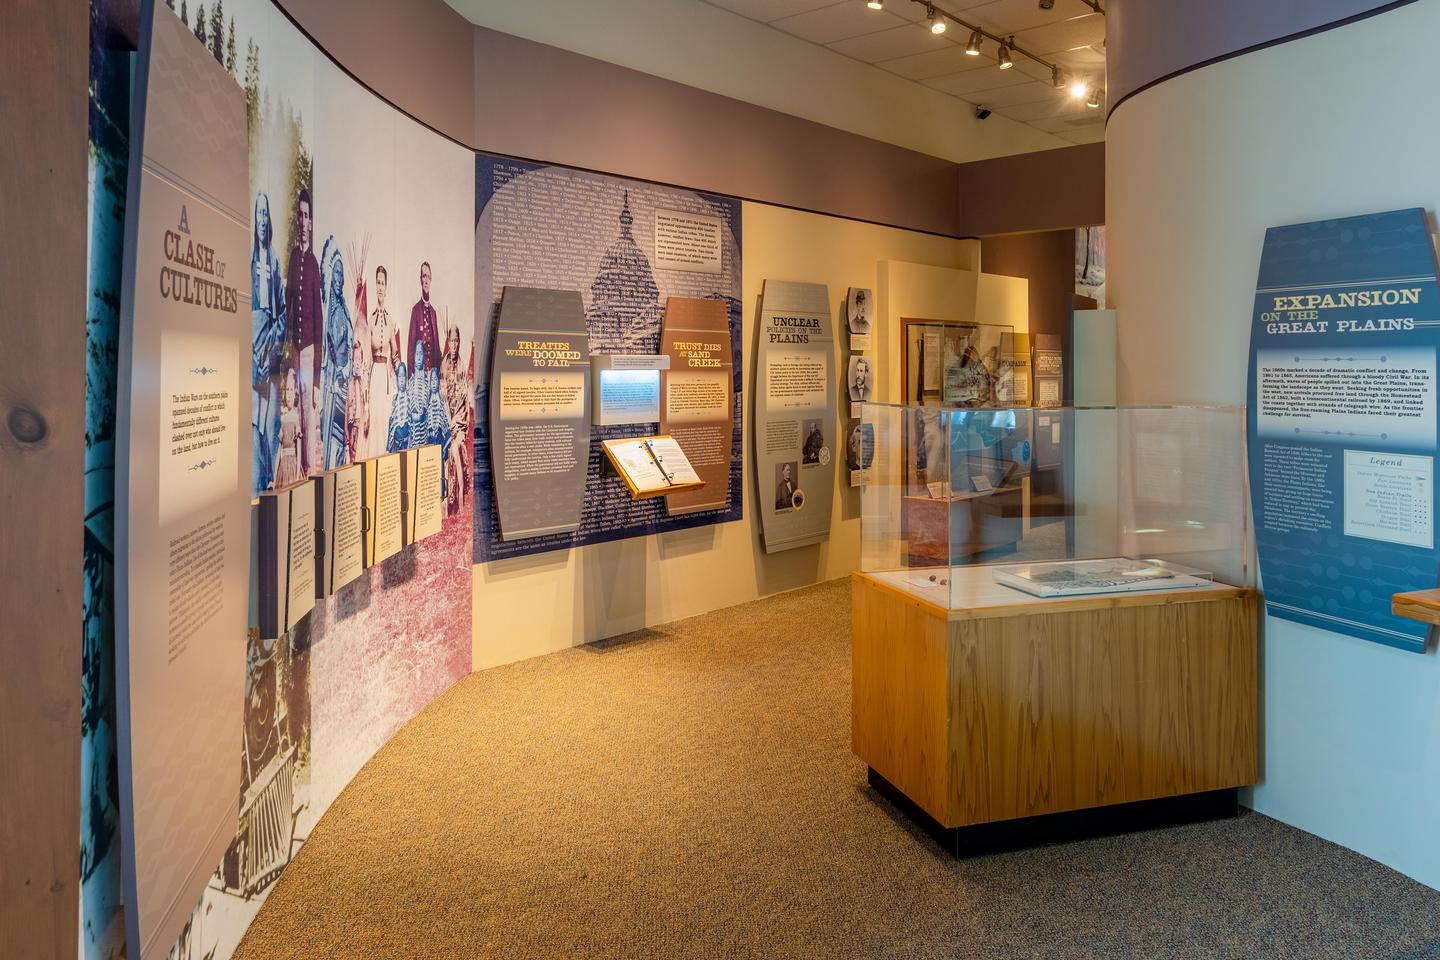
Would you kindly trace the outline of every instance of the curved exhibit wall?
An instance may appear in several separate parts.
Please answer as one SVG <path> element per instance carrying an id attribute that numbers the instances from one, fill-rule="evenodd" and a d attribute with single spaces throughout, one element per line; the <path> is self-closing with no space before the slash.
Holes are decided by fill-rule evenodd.
<path id="1" fill-rule="evenodd" d="M 1440 206 L 1440 173 L 1429 159 L 1440 153 L 1440 126 L 1431 107 L 1433 45 L 1440 32 L 1440 1 L 1422 0 L 1376 16 L 1189 72 L 1144 91 L 1117 108 L 1107 126 L 1107 213 L 1110 298 L 1119 319 L 1119 402 L 1244 404 L 1250 326 L 1262 241 L 1267 227 L 1422 205 L 1432 220 Z M 1263 624 L 1263 779 L 1252 795 L 1254 809 L 1369 855 L 1429 885 L 1440 887 L 1440 826 L 1430 798 L 1440 791 L 1440 765 L 1433 745 L 1440 739 L 1440 665 L 1433 646 L 1421 656 L 1268 617 Z"/>
<path id="2" fill-rule="evenodd" d="M 198 4 L 154 7 L 157 18 L 181 15 L 247 94 L 251 201 L 259 228 L 252 231 L 250 264 L 254 362 L 255 457 L 253 489 L 299 485 L 309 475 L 425 442 L 449 450 L 440 531 L 367 568 L 275 640 L 252 627 L 245 641 L 245 716 L 234 737 L 241 787 L 233 840 L 197 902 L 171 956 L 228 959 L 268 894 L 315 824 L 366 760 L 406 721 L 470 670 L 472 506 L 467 474 L 474 410 L 473 154 L 402 114 L 347 76 L 268 0 L 231 0 L 200 21 Z M 113 704 L 105 704 L 109 633 L 98 617 L 87 645 L 85 813 L 81 955 L 112 960 L 123 952 L 118 862 Z M 105 317 L 91 327 L 92 420 L 105 422 Z M 113 220 L 112 162 L 107 153 L 96 160 L 95 215 Z M 118 233 L 98 230 L 92 237 L 92 263 L 105 260 L 101 247 L 119 248 Z M 302 242 L 301 196 L 309 196 L 310 253 Z M 431 343 L 442 363 L 416 363 L 418 341 Z M 111 283 L 97 267 L 95 283 Z"/>

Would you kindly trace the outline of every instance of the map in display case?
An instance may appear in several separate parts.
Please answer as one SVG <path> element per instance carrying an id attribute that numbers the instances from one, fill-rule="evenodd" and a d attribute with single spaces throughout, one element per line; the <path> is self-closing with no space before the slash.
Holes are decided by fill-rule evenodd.
<path id="1" fill-rule="evenodd" d="M 861 424 L 875 441 L 861 506 L 861 572 L 949 609 L 1101 593 L 1189 589 L 1215 583 L 1252 587 L 1254 572 L 1247 521 L 1242 409 L 1214 407 L 985 408 L 866 403 Z M 1042 494 L 1037 485 L 1037 433 L 1060 432 L 1074 441 L 1055 449 L 1046 476 L 1056 482 Z"/>

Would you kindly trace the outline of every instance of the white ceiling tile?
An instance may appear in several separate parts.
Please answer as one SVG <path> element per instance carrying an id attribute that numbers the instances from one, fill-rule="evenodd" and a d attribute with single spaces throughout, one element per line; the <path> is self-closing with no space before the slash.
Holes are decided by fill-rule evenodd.
<path id="1" fill-rule="evenodd" d="M 1034 61 L 1023 55 L 1018 54 L 1014 56 L 1015 70 L 1038 80 L 1049 82 L 1051 78 L 1050 68 Z"/>
<path id="2" fill-rule="evenodd" d="M 934 0 L 937 8 L 956 15 L 972 23 L 977 21 L 969 14 L 972 9 L 995 2 L 993 0 Z M 925 20 L 927 14 L 926 4 L 921 0 L 885 0 L 887 11 L 892 11 L 913 21 Z M 955 28 L 952 22 L 951 29 Z"/>
<path id="3" fill-rule="evenodd" d="M 1066 132 L 1056 133 L 1055 135 L 1076 144 L 1084 144 L 1102 142 L 1105 138 L 1105 131 L 1103 122 L 1076 128 Z"/>
<path id="4" fill-rule="evenodd" d="M 1093 46 L 1084 46 L 1051 53 L 1048 58 L 1067 67 L 1099 75 L 1104 75 L 1106 60 L 1103 49 L 1097 49 Z"/>
<path id="5" fill-rule="evenodd" d="M 1030 125 L 1045 132 L 1067 135 L 1075 131 L 1098 125 L 1103 127 L 1104 121 L 1103 114 L 1098 110 L 1088 110 L 1084 115 L 1068 114 L 1032 121 Z"/>
<path id="6" fill-rule="evenodd" d="M 892 60 L 880 61 L 877 66 L 912 80 L 922 80 L 967 71 L 983 69 L 997 70 L 997 61 L 988 48 L 983 48 L 980 56 L 973 57 L 966 54 L 964 46 L 953 44 L 944 49 Z"/>
<path id="7" fill-rule="evenodd" d="M 1011 86 L 978 90 L 967 93 L 961 98 L 969 102 L 997 108 L 1048 100 L 1054 97 L 1055 93 L 1048 85 L 1033 81 Z"/>
<path id="8" fill-rule="evenodd" d="M 1062 22 L 1072 18 L 1094 13 L 1082 0 L 1056 0 L 1053 9 L 1047 11 L 1040 9 L 1036 0 L 992 0 L 965 10 L 964 18 L 1002 36 Z"/>
<path id="9" fill-rule="evenodd" d="M 830 49 L 863 61 L 874 63 L 883 60 L 889 60 L 930 51 L 944 49 L 954 45 L 949 33 L 945 35 L 934 35 L 922 26 L 907 24 L 892 29 L 839 41 L 828 45 Z"/>
<path id="10" fill-rule="evenodd" d="M 710 4 L 761 22 L 768 22 L 778 19 L 836 4 L 837 0 L 705 0 Z"/>
<path id="11" fill-rule="evenodd" d="M 1032 52 L 1042 55 L 1101 43 L 1105 37 L 1105 16 L 1092 14 L 1020 32 L 1015 35 L 1016 43 Z"/>
<path id="12" fill-rule="evenodd" d="M 776 20 L 770 24 L 777 29 L 817 44 L 827 44 L 843 39 L 865 35 L 905 25 L 905 21 L 889 12 L 872 10 L 857 0 Z"/>
<path id="13" fill-rule="evenodd" d="M 1029 123 L 1057 117 L 1068 118 L 1079 118 L 1085 116 L 1090 110 L 1082 100 L 1077 100 L 1064 91 L 1052 91 L 1052 97 L 1007 107 L 1005 112 L 1007 116 Z"/>
<path id="14" fill-rule="evenodd" d="M 968 99 L 977 91 L 992 90 L 1016 85 L 1034 83 L 1032 79 L 1012 69 L 1003 71 L 993 66 L 986 70 L 974 70 L 925 80 L 924 84 L 946 93 Z"/>

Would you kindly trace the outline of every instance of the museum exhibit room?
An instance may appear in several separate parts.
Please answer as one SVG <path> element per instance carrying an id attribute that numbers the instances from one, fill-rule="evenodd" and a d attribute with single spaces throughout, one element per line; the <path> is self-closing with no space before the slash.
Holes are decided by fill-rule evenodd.
<path id="1" fill-rule="evenodd" d="M 1127 960 L 1440 960 L 1440 485 L 1440 112 L 1431 107 L 1440 0 L 5 0 L 0 59 L 0 284 L 7 349 L 0 352 L 0 960 Z"/>

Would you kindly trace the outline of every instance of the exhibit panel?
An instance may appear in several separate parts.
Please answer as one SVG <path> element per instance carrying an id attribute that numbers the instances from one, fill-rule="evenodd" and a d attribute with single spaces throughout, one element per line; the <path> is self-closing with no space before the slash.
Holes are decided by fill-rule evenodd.
<path id="1" fill-rule="evenodd" d="M 120 345 L 116 543 L 118 557 L 116 637 L 119 799 L 128 954 L 140 960 L 164 955 L 187 922 L 190 908 L 226 847 L 236 812 L 240 778 L 234 762 L 241 736 L 250 525 L 247 289 L 243 285 L 250 232 L 243 90 L 176 17 L 147 3 L 142 22 L 131 146 Z M 307 580 L 298 591 L 313 603 L 313 584 Z"/>
<path id="2" fill-rule="evenodd" d="M 1430 625 L 1391 613 L 1391 594 L 1433 587 L 1440 561 L 1432 525 L 1438 505 L 1433 464 L 1440 434 L 1436 414 L 1436 353 L 1440 340 L 1440 310 L 1434 242 L 1424 209 L 1412 209 L 1268 229 L 1255 294 L 1247 390 L 1250 463 L 1254 512 L 1269 615 L 1420 653 L 1426 650 Z"/>
<path id="3" fill-rule="evenodd" d="M 490 455 L 499 468 L 492 477 L 501 538 L 506 541 L 578 530 L 583 503 L 591 429 L 589 343 L 580 296 L 577 292 L 510 286 L 502 291 L 496 322 L 490 381 Z"/>
<path id="4" fill-rule="evenodd" d="M 833 325 L 826 285 L 766 279 L 761 297 L 755 375 L 757 386 L 754 409 L 755 466 L 764 548 L 768 554 L 821 542 L 829 537 L 836 467 L 833 457 L 836 385 L 832 372 Z"/>
<path id="5" fill-rule="evenodd" d="M 662 341 L 667 303 L 673 298 L 718 302 L 724 315 L 727 339 L 704 342 L 728 350 L 728 364 L 712 368 L 729 372 L 723 409 L 729 432 L 711 437 L 729 450 L 702 452 L 702 464 L 712 475 L 690 510 L 671 511 L 663 498 L 635 498 L 621 478 L 608 471 L 602 445 L 606 440 L 656 435 L 663 413 L 656 408 L 646 421 L 623 415 L 596 420 L 584 410 L 589 439 L 575 463 L 579 516 L 566 512 L 552 527 L 506 517 L 520 480 L 505 480 L 529 469 L 511 461 L 494 417 L 480 424 L 474 440 L 476 507 L 474 559 L 477 563 L 741 519 L 741 399 L 743 395 L 740 356 L 741 214 L 739 201 L 717 195 L 479 153 L 474 157 L 476 192 L 474 243 L 476 301 L 480 308 L 480 341 L 496 350 L 492 360 L 481 365 L 499 371 L 515 361 L 506 331 L 505 295 L 518 288 L 543 288 L 573 298 L 565 310 L 566 323 L 545 328 L 587 338 L 580 360 L 588 366 L 591 355 L 604 355 L 612 371 L 634 358 L 664 356 Z M 478 402 L 496 411 L 501 382 L 480 383 Z M 693 369 L 674 365 L 660 372 L 662 386 L 676 372 L 684 384 Z M 719 397 L 710 396 L 702 413 L 707 421 L 720 419 Z M 728 463 L 723 479 L 714 470 Z"/>
<path id="6" fill-rule="evenodd" d="M 673 297 L 667 299 L 660 350 L 670 360 L 669 373 L 660 380 L 660 431 L 674 436 L 705 483 L 707 489 L 667 496 L 665 505 L 671 515 L 724 507 L 733 453 L 732 442 L 734 428 L 734 356 L 726 305 L 720 300 Z"/>

